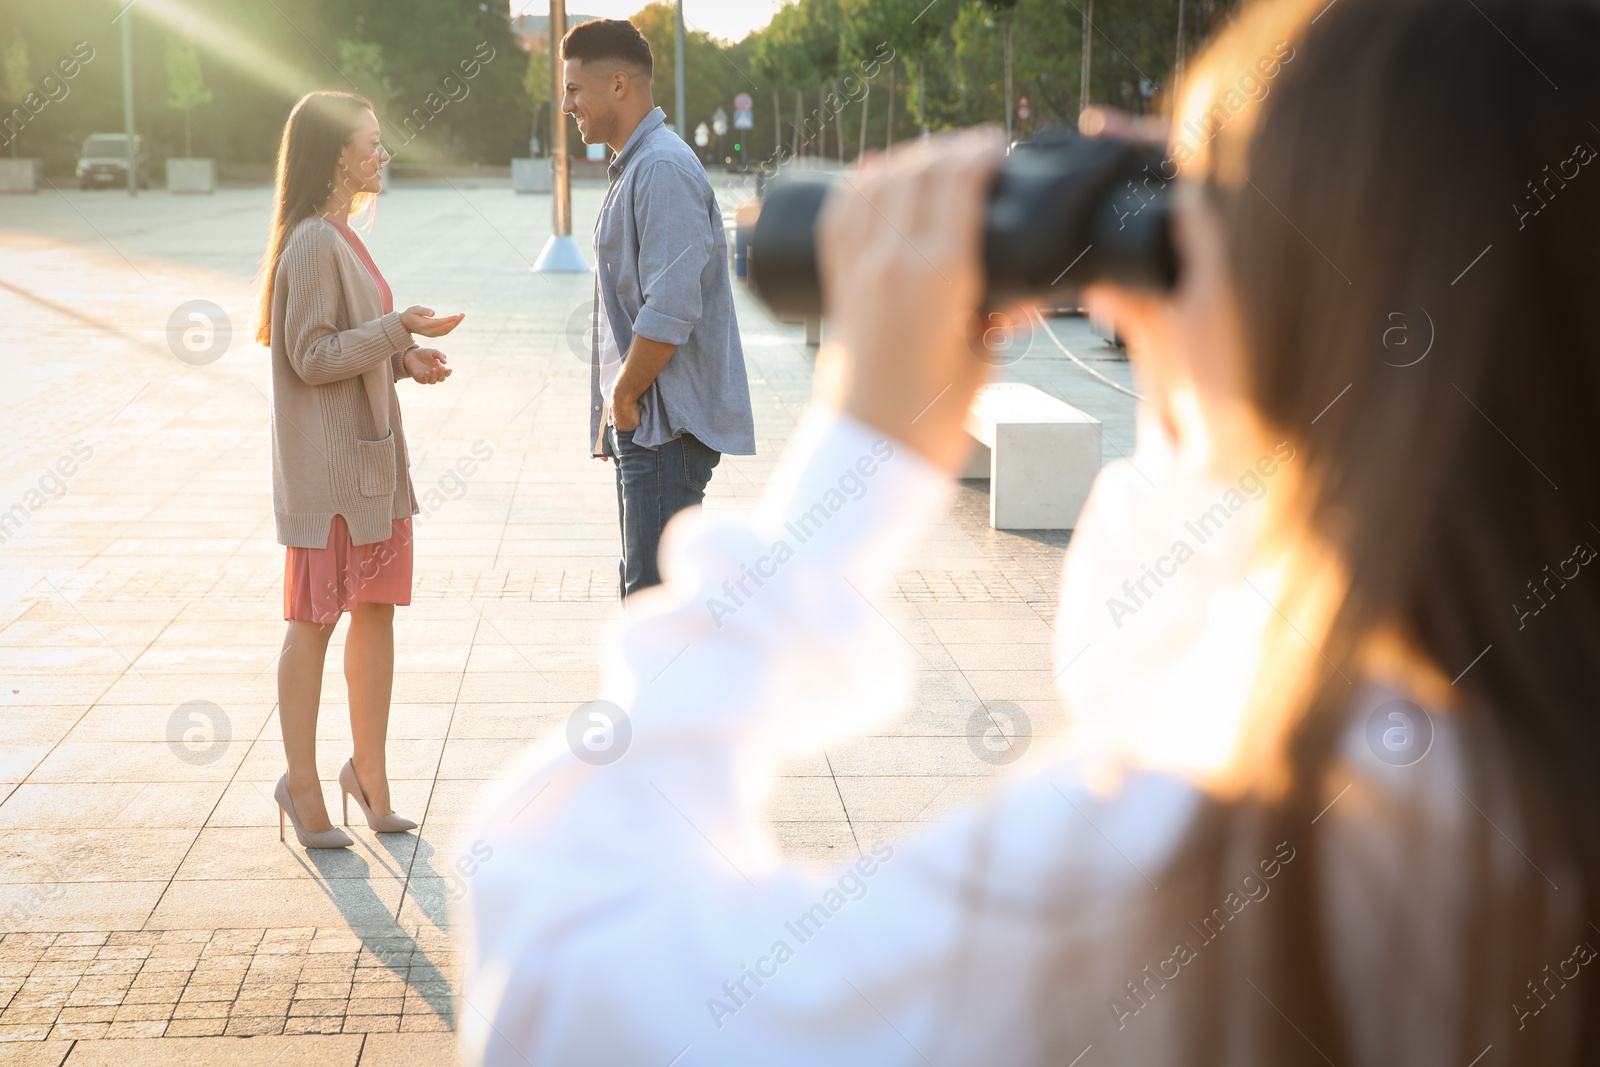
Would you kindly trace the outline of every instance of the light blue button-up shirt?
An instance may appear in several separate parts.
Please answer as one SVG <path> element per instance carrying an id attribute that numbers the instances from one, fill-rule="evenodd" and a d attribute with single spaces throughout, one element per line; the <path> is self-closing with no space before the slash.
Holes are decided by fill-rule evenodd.
<path id="1" fill-rule="evenodd" d="M 596 292 L 619 351 L 626 355 L 635 333 L 678 349 L 639 400 L 640 424 L 633 436 L 634 443 L 653 449 L 687 432 L 720 453 L 749 455 L 755 452 L 752 408 L 729 277 L 721 212 L 703 166 L 690 148 L 665 125 L 665 114 L 658 106 L 646 116 L 609 166 L 611 183 L 594 231 Z M 597 455 L 610 451 L 600 427 L 606 401 L 600 390 L 600 338 L 594 330 L 591 348 L 591 441 Z"/>

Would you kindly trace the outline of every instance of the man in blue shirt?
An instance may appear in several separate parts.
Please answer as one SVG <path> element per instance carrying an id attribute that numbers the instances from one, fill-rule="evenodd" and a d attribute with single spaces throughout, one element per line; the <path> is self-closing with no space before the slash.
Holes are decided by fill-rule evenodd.
<path id="1" fill-rule="evenodd" d="M 676 511 L 700 503 L 721 454 L 754 455 L 753 415 L 728 273 L 721 212 L 703 167 L 691 149 L 669 128 L 651 93 L 652 55 L 646 38 L 628 21 L 600 19 L 578 24 L 562 40 L 563 113 L 575 116 L 583 142 L 611 147 L 610 186 L 595 229 L 596 321 L 592 351 L 590 438 L 594 455 L 615 460 L 622 548 L 619 570 L 623 597 L 658 583 L 657 554 L 662 528 Z"/>

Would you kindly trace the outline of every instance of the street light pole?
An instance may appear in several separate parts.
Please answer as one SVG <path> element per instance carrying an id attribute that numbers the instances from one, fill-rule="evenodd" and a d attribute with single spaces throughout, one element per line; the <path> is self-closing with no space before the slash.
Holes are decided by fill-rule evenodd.
<path id="1" fill-rule="evenodd" d="M 551 0 L 548 24 L 549 61 L 552 74 L 552 136 L 554 156 L 552 221 L 554 236 L 571 236 L 570 200 L 569 132 L 567 121 L 561 109 L 564 96 L 564 82 L 560 53 L 560 44 L 566 33 L 565 0 Z"/>
<path id="2" fill-rule="evenodd" d="M 685 40 L 683 0 L 677 0 L 676 9 L 675 114 L 675 128 L 680 138 L 686 139 L 686 121 Z"/>
<path id="3" fill-rule="evenodd" d="M 564 95 L 564 81 L 558 45 L 566 33 L 566 0 L 551 0 L 548 28 L 548 42 L 552 82 L 552 118 L 551 131 L 553 176 L 552 187 L 552 232 L 532 269 L 537 273 L 587 272 L 589 268 L 571 235 L 570 173 L 567 118 L 561 111 L 561 101 Z"/>
<path id="4" fill-rule="evenodd" d="M 1090 105 L 1091 79 L 1091 63 L 1092 51 L 1091 44 L 1093 0 L 1085 0 L 1083 11 L 1080 104 L 1080 113 Z"/>
<path id="5" fill-rule="evenodd" d="M 124 11 L 121 23 L 121 45 L 123 69 L 123 93 L 128 192 L 131 198 L 137 195 L 137 156 L 134 103 L 133 59 L 131 29 L 131 11 Z"/>

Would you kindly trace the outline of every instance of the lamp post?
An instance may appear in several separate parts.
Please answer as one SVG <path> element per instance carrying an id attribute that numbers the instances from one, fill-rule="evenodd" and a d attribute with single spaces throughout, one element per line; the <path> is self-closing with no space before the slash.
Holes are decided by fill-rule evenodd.
<path id="1" fill-rule="evenodd" d="M 131 30 L 131 11 L 124 10 L 121 25 L 121 45 L 123 72 L 123 95 L 128 192 L 131 197 L 136 197 L 138 180 L 137 169 L 137 147 L 134 106 L 133 56 Z"/>
<path id="2" fill-rule="evenodd" d="M 546 243 L 532 269 L 534 273 L 568 273 L 587 272 L 589 268 L 571 233 L 570 174 L 567 119 L 561 111 L 564 83 L 559 54 L 559 44 L 566 32 L 566 13 L 565 0 L 551 0 L 548 30 L 552 84 L 551 108 L 552 112 L 551 134 L 553 178 L 552 189 L 552 215 L 553 233 Z"/>
<path id="3" fill-rule="evenodd" d="M 683 0 L 677 0 L 676 9 L 675 96 L 675 128 L 680 138 L 685 138 L 686 133 L 685 40 Z"/>
<path id="4" fill-rule="evenodd" d="M 1090 73 L 1092 53 L 1091 47 L 1092 15 L 1093 0 L 1085 0 L 1085 5 L 1082 11 L 1082 50 L 1080 100 L 1080 113 L 1090 105 L 1091 82 Z"/>

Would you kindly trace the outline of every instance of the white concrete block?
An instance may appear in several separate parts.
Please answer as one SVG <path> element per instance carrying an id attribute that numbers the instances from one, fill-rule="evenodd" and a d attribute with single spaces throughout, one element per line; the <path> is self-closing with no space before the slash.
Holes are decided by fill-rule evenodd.
<path id="1" fill-rule="evenodd" d="M 170 158 L 166 161 L 167 187 L 170 194 L 210 194 L 216 191 L 216 172 L 214 159 L 206 158 Z"/>
<path id="2" fill-rule="evenodd" d="M 32 158 L 0 158 L 0 193 L 37 193 L 40 186 L 40 161 Z"/>
<path id="3" fill-rule="evenodd" d="M 519 193 L 551 193 L 553 186 L 553 178 L 550 160 L 537 158 L 513 158 L 512 163 L 512 177 L 514 192 Z"/>
<path id="4" fill-rule="evenodd" d="M 983 386 L 968 413 L 965 429 L 980 444 L 964 477 L 984 477 L 981 465 L 986 459 L 990 484 L 990 521 L 996 530 L 1073 529 L 1101 465 L 1101 428 L 1099 420 L 1023 382 Z"/>

